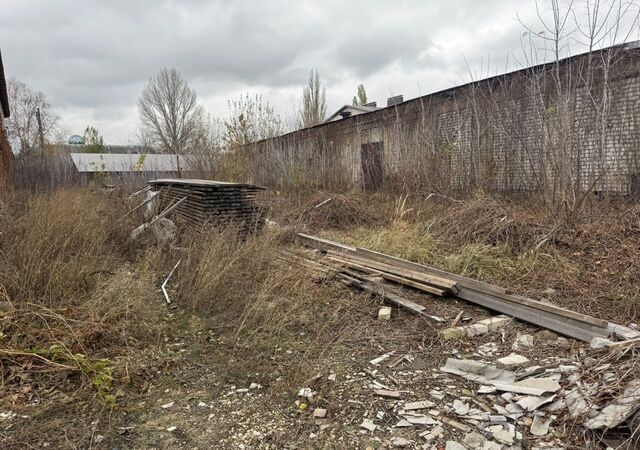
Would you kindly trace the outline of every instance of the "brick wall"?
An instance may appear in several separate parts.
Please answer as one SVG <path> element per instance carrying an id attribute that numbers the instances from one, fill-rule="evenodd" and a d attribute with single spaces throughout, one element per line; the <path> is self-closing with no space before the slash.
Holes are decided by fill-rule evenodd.
<path id="1" fill-rule="evenodd" d="M 287 185 L 293 182 L 324 187 L 363 185 L 362 145 L 373 142 L 383 142 L 385 183 L 418 190 L 448 193 L 480 188 L 497 192 L 594 190 L 599 191 L 629 192 L 637 189 L 640 178 L 640 49 L 636 47 L 613 47 L 588 55 L 581 55 L 567 59 L 558 64 L 543 65 L 472 83 L 408 101 L 395 106 L 321 125 L 252 144 L 249 149 L 252 180 L 269 186 Z"/>
<path id="2" fill-rule="evenodd" d="M 12 153 L 3 123 L 2 113 L 0 115 L 0 188 L 4 189 L 11 180 L 12 166 Z"/>

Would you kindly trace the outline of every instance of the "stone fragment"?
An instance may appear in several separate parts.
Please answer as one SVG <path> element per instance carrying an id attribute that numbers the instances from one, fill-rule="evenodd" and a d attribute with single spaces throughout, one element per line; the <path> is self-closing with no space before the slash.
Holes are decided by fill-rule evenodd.
<path id="1" fill-rule="evenodd" d="M 529 378 L 524 380 L 512 383 L 496 382 L 491 383 L 500 391 L 511 392 L 516 393 L 541 396 L 547 393 L 554 393 L 561 389 L 560 384 L 555 379 L 549 378 Z"/>
<path id="2" fill-rule="evenodd" d="M 504 369 L 514 369 L 524 365 L 529 362 L 529 359 L 521 355 L 516 354 L 512 353 L 505 357 L 501 358 L 497 360 L 497 367 Z"/>
<path id="3" fill-rule="evenodd" d="M 383 389 L 378 389 L 374 391 L 375 394 L 381 397 L 392 399 L 396 400 L 401 398 L 401 393 L 398 391 L 394 391 Z"/>
<path id="4" fill-rule="evenodd" d="M 555 394 L 550 396 L 545 397 L 533 396 L 527 396 L 522 398 L 516 403 L 526 411 L 534 411 L 543 405 L 551 402 L 555 399 L 556 395 Z"/>
<path id="5" fill-rule="evenodd" d="M 466 329 L 463 327 L 453 327 L 438 331 L 441 339 L 448 340 L 461 339 L 466 336 Z"/>
<path id="6" fill-rule="evenodd" d="M 494 386 L 490 386 L 484 385 L 485 386 L 481 386 L 477 391 L 477 393 L 482 394 L 491 394 L 497 392 L 497 390 Z"/>
<path id="7" fill-rule="evenodd" d="M 405 419 L 407 421 L 413 425 L 434 425 L 439 423 L 439 422 L 425 415 L 421 415 L 419 416 L 406 416 Z"/>
<path id="8" fill-rule="evenodd" d="M 406 447 L 412 444 L 414 442 L 403 437 L 398 436 L 391 439 L 391 443 L 396 447 L 400 447 L 401 448 Z"/>
<path id="9" fill-rule="evenodd" d="M 313 413 L 313 417 L 316 418 L 325 418 L 327 414 L 327 410 L 323 408 L 316 408 Z"/>
<path id="10" fill-rule="evenodd" d="M 473 337 L 485 334 L 489 332 L 489 328 L 487 325 L 480 323 L 476 323 L 465 327 L 466 335 L 469 337 Z"/>
<path id="11" fill-rule="evenodd" d="M 476 323 L 487 326 L 489 332 L 493 332 L 505 327 L 513 319 L 510 317 L 504 316 L 497 316 L 487 319 L 481 320 Z"/>
<path id="12" fill-rule="evenodd" d="M 460 360 L 452 358 L 448 358 L 444 367 L 440 369 L 443 372 L 458 375 L 468 380 L 489 385 L 497 383 L 495 382 L 509 383 L 515 380 L 515 373 L 502 369 L 498 369 L 495 365 L 471 360 Z"/>
<path id="13" fill-rule="evenodd" d="M 408 421 L 404 419 L 403 419 L 394 425 L 398 428 L 402 428 L 411 427 L 414 426 Z"/>
<path id="14" fill-rule="evenodd" d="M 480 434 L 476 432 L 471 432 L 466 435 L 463 440 L 463 444 L 470 449 L 481 449 L 487 440 Z"/>
<path id="15" fill-rule="evenodd" d="M 540 416 L 535 416 L 531 425 L 530 430 L 531 433 L 536 436 L 544 436 L 548 434 L 550 425 L 553 421 L 553 417 L 548 418 L 546 419 Z"/>
<path id="16" fill-rule="evenodd" d="M 586 426 L 591 429 L 602 428 L 611 428 L 615 427 L 632 415 L 638 408 L 640 404 L 640 379 L 635 379 L 628 383 L 628 384 L 623 392 L 612 402 L 602 409 L 598 415 L 586 421 Z"/>
<path id="17" fill-rule="evenodd" d="M 514 350 L 518 350 L 518 349 L 523 347 L 525 348 L 529 348 L 533 347 L 534 343 L 534 339 L 533 335 L 529 334 L 521 334 L 519 333 L 516 338 L 513 344 L 512 345 L 512 349 Z"/>
<path id="18" fill-rule="evenodd" d="M 597 336 L 592 339 L 590 343 L 590 347 L 594 349 L 598 349 L 607 347 L 612 341 L 606 338 Z"/>
<path id="19" fill-rule="evenodd" d="M 167 403 L 163 405 L 161 405 L 161 408 L 166 409 L 171 408 L 174 404 L 175 402 L 172 401 L 172 402 Z"/>
<path id="20" fill-rule="evenodd" d="M 360 425 L 360 427 L 372 432 L 376 430 L 377 426 L 375 425 L 371 419 L 366 418 L 363 421 Z"/>
<path id="21" fill-rule="evenodd" d="M 462 416 L 466 415 L 469 413 L 470 407 L 468 404 L 459 400 L 454 400 L 453 404 L 453 408 L 456 414 Z"/>
<path id="22" fill-rule="evenodd" d="M 391 308 L 389 307 L 382 307 L 379 309 L 378 316 L 378 320 L 383 321 L 389 321 L 391 317 Z"/>
<path id="23" fill-rule="evenodd" d="M 432 408 L 436 405 L 433 402 L 426 400 L 422 401 L 419 401 L 406 403 L 404 406 L 404 411 L 409 411 Z"/>

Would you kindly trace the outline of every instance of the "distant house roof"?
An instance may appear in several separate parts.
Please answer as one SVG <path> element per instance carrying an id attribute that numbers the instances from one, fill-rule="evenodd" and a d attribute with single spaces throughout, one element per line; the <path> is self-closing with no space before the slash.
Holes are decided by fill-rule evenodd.
<path id="1" fill-rule="evenodd" d="M 333 114 L 323 122 L 325 123 L 342 119 L 348 117 L 370 112 L 381 109 L 374 104 L 372 105 L 345 105 Z"/>
<path id="2" fill-rule="evenodd" d="M 168 154 L 121 154 L 99 153 L 69 153 L 78 172 L 88 173 L 97 172 L 178 172 L 176 155 Z M 181 171 L 182 170 L 190 171 L 193 166 L 188 158 L 184 156 L 179 157 Z"/>
<path id="3" fill-rule="evenodd" d="M 10 112 L 8 99 L 7 88 L 3 65 L 2 60 L 2 56 L 0 52 L 0 108 L 2 113 L 2 117 L 10 117 Z"/>

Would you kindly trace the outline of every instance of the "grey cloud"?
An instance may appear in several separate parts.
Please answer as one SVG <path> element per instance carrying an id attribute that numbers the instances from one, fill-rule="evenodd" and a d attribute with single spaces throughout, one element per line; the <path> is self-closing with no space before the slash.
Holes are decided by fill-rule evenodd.
<path id="1" fill-rule="evenodd" d="M 491 49 L 500 52 L 519 49 L 517 25 L 500 23 L 508 16 L 513 23 L 519 2 L 512 0 L 429 2 L 418 0 L 400 0 L 393 2 L 366 0 L 327 0 L 323 2 L 275 0 L 216 1 L 202 0 L 59 0 L 46 2 L 35 0 L 1 0 L 0 39 L 7 75 L 16 77 L 45 92 L 52 104 L 77 121 L 84 116 L 105 121 L 109 130 L 121 129 L 120 135 L 106 136 L 107 140 L 120 140 L 130 131 L 118 117 L 129 117 L 148 78 L 163 67 L 176 67 L 184 73 L 203 100 L 233 97 L 239 91 L 284 93 L 300 92 L 311 68 L 318 68 L 332 98 L 328 99 L 331 104 L 340 104 L 352 98 L 357 83 L 364 81 L 383 96 L 390 91 L 408 92 L 418 84 L 434 84 L 433 76 L 459 76 L 465 72 L 463 52 L 474 65 Z M 473 42 L 473 36 L 480 36 L 470 53 L 441 41 L 441 35 L 453 32 Z M 495 27 L 505 34 L 482 33 L 483 27 Z M 290 100 L 273 99 L 274 104 L 290 105 Z"/>

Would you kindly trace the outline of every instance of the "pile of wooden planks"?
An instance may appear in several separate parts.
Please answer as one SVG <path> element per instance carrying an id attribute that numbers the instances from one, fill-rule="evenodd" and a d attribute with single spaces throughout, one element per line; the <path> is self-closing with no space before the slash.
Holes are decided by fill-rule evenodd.
<path id="1" fill-rule="evenodd" d="M 162 207 L 167 207 L 184 199 L 175 209 L 178 218 L 188 223 L 199 225 L 207 223 L 225 226 L 232 225 L 238 227 L 241 232 L 251 232 L 261 229 L 264 223 L 264 211 L 256 202 L 256 194 L 265 189 L 254 185 L 195 179 L 156 179 L 148 182 L 153 191 L 160 191 Z"/>
<path id="2" fill-rule="evenodd" d="M 321 238 L 298 233 L 297 240 L 303 245 L 321 251 L 322 257 L 310 262 L 316 267 L 333 271 L 360 288 L 376 292 L 375 280 L 385 280 L 411 287 L 430 294 L 440 296 L 452 296 L 567 336 L 589 342 L 596 337 L 607 337 L 616 336 L 626 340 L 640 336 L 635 330 L 603 320 L 511 293 L 503 288 L 409 261 L 362 248 L 346 245 Z M 418 314 L 427 315 L 423 306 L 410 302 Z M 390 302 L 402 305 L 406 300 L 396 301 L 385 298 Z"/>

